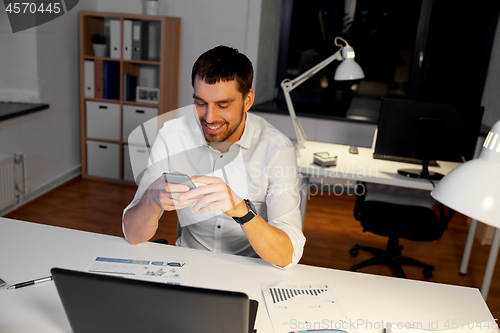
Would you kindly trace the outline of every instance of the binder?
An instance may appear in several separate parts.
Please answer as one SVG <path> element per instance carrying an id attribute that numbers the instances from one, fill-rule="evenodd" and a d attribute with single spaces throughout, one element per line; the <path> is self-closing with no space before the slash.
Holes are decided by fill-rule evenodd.
<path id="1" fill-rule="evenodd" d="M 132 34 L 132 59 L 135 60 L 141 60 L 141 21 L 133 21 Z"/>
<path id="2" fill-rule="evenodd" d="M 94 98 L 95 93 L 94 92 L 95 79 L 94 78 L 94 61 L 89 60 L 85 60 L 84 63 L 84 97 L 89 98 Z"/>
<path id="3" fill-rule="evenodd" d="M 161 39 L 160 41 L 161 33 L 161 24 L 158 22 L 150 22 L 149 25 L 148 52 L 148 60 L 160 61 L 160 51 Z"/>
<path id="4" fill-rule="evenodd" d="M 112 61 L 103 61 L 103 99 L 119 99 L 120 89 L 119 90 L 120 84 L 119 80 L 120 76 L 120 63 Z"/>
<path id="5" fill-rule="evenodd" d="M 120 58 L 121 48 L 121 37 L 120 24 L 120 20 L 110 20 L 110 57 L 113 58 Z"/>
<path id="6" fill-rule="evenodd" d="M 123 59 L 127 60 L 131 60 L 132 58 L 132 20 L 124 20 L 123 23 Z"/>
<path id="7" fill-rule="evenodd" d="M 141 56 L 140 60 L 149 60 L 149 28 L 150 26 L 149 21 L 141 21 L 141 52 L 140 56 Z"/>
<path id="8" fill-rule="evenodd" d="M 149 60 L 149 55 L 150 51 L 149 47 L 150 35 L 150 26 L 155 26 L 148 21 L 134 21 L 132 29 L 133 29 L 132 36 L 132 60 Z"/>

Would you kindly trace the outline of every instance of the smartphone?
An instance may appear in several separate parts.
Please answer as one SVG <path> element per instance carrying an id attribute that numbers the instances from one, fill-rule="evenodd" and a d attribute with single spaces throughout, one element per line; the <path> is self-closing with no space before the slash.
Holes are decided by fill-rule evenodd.
<path id="1" fill-rule="evenodd" d="M 169 183 L 186 185 L 188 186 L 190 190 L 196 188 L 195 184 L 192 182 L 189 176 L 183 174 L 169 173 L 163 173 L 164 179 Z"/>

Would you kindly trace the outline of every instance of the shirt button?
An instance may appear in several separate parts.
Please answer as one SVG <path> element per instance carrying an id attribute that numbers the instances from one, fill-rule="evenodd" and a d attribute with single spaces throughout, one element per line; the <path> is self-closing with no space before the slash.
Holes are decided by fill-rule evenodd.
<path id="1" fill-rule="evenodd" d="M 219 229 L 222 227 L 219 225 L 216 227 Z"/>
<path id="2" fill-rule="evenodd" d="M 220 158 L 223 158 L 223 155 L 220 155 Z"/>

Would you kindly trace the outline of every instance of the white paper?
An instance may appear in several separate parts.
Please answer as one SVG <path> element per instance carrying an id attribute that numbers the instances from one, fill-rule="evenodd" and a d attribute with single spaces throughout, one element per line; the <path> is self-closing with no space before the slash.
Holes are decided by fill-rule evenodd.
<path id="1" fill-rule="evenodd" d="M 338 296 L 329 282 L 289 282 L 275 282 L 262 284 L 261 288 L 271 322 L 273 327 L 274 333 L 286 333 L 295 331 L 320 329 L 327 330 L 342 330 L 350 332 L 357 332 L 354 330 L 348 330 L 349 326 L 349 319 L 343 306 Z"/>
<path id="2" fill-rule="evenodd" d="M 189 262 L 178 258 L 156 258 L 152 260 L 145 258 L 120 258 L 112 256 L 102 256 L 95 255 L 83 271 L 94 273 L 117 276 L 136 279 L 180 285 L 186 279 L 189 268 Z"/>

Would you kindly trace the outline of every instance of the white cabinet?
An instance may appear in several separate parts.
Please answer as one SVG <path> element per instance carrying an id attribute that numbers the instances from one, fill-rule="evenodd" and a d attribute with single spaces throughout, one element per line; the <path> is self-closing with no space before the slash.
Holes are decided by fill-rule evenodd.
<path id="1" fill-rule="evenodd" d="M 95 141 L 86 141 L 87 151 L 87 175 L 116 179 L 120 179 L 120 144 L 117 144 Z"/>
<path id="2" fill-rule="evenodd" d="M 120 105 L 115 103 L 103 103 L 88 101 L 86 103 L 86 137 L 91 138 L 113 140 L 120 141 Z"/>
<path id="3" fill-rule="evenodd" d="M 126 142 L 131 143 L 143 144 L 143 141 L 137 142 L 130 141 L 129 136 L 132 131 L 140 126 L 146 122 L 158 116 L 158 109 L 156 108 L 145 107 L 124 105 L 123 108 L 123 136 L 122 141 Z"/>

